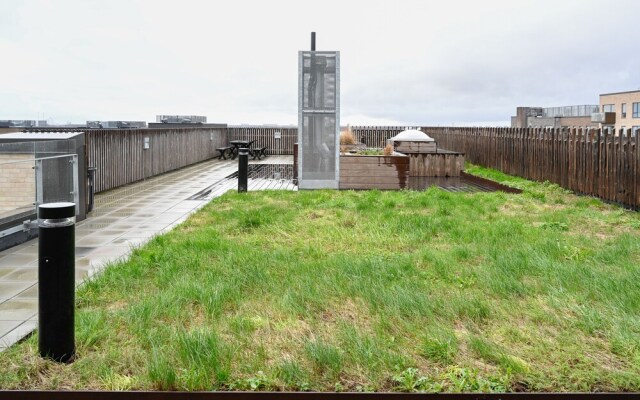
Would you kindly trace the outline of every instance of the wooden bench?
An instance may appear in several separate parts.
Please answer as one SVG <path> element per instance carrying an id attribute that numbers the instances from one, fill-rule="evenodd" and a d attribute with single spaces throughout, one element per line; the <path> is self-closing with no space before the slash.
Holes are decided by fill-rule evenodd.
<path id="1" fill-rule="evenodd" d="M 227 158 L 227 152 L 229 157 L 233 155 L 233 146 L 229 146 L 227 147 L 216 148 L 216 149 L 219 153 L 218 158 L 220 160 L 226 160 Z"/>
<path id="2" fill-rule="evenodd" d="M 250 150 L 254 160 L 257 158 L 259 161 L 262 157 L 266 157 L 266 147 L 261 147 L 263 148 L 255 148 Z"/>

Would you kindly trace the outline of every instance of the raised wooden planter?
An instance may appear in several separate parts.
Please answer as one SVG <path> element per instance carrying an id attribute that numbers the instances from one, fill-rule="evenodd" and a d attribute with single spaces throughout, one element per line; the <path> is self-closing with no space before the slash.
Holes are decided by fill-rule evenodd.
<path id="1" fill-rule="evenodd" d="M 339 189 L 381 189 L 385 190 L 402 189 L 407 187 L 409 174 L 409 156 L 372 156 L 340 155 L 340 176 Z"/>
<path id="2" fill-rule="evenodd" d="M 464 154 L 460 153 L 444 151 L 441 150 L 436 153 L 410 154 L 410 176 L 423 177 L 459 177 L 464 167 L 464 163 L 465 159 Z"/>

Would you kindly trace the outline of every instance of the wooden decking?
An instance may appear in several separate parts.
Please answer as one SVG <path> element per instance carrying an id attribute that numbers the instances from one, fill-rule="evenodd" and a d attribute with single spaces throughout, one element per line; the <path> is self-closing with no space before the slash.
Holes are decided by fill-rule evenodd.
<path id="1" fill-rule="evenodd" d="M 269 156 L 261 160 L 250 160 L 249 164 L 248 191 L 271 190 L 282 190 L 297 191 L 297 186 L 293 182 L 290 169 L 292 169 L 292 156 Z M 237 190 L 238 186 L 237 166 L 238 160 L 228 160 L 218 163 L 226 173 L 225 175 L 204 189 L 189 198 L 193 200 L 209 200 L 220 196 L 230 190 Z"/>
<path id="2" fill-rule="evenodd" d="M 271 190 L 286 190 L 295 191 L 299 188 L 290 180 L 280 179 L 281 180 L 269 179 L 250 179 L 248 183 L 248 191 Z"/>

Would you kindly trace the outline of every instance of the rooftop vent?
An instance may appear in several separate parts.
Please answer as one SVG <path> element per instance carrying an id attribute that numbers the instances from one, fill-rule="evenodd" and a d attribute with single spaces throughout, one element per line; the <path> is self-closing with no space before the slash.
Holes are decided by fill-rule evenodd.
<path id="1" fill-rule="evenodd" d="M 408 129 L 401 132 L 389 140 L 394 141 L 415 141 L 430 142 L 434 142 L 434 139 L 429 136 L 423 132 L 419 130 L 413 129 Z"/>
<path id="2" fill-rule="evenodd" d="M 394 148 L 395 151 L 407 154 L 424 153 L 435 153 L 437 148 L 435 140 L 420 130 L 412 129 L 408 129 L 401 132 L 387 141 L 387 144 L 391 144 Z"/>

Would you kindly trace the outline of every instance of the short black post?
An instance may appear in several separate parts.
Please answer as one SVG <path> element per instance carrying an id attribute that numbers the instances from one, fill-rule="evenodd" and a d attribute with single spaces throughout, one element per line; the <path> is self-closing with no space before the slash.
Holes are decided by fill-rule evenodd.
<path id="1" fill-rule="evenodd" d="M 38 284 L 40 293 L 38 297 L 39 309 L 38 336 L 39 352 L 42 357 L 49 358 L 59 362 L 71 362 L 75 353 L 74 326 L 75 287 L 75 204 L 67 202 L 41 204 L 38 208 L 39 244 Z"/>
<path id="2" fill-rule="evenodd" d="M 311 32 L 311 51 L 316 51 L 316 32 Z"/>
<path id="3" fill-rule="evenodd" d="M 238 171 L 238 192 L 247 192 L 248 184 L 248 168 L 249 148 L 240 148 L 238 151 L 238 158 L 239 162 Z"/>
<path id="4" fill-rule="evenodd" d="M 94 207 L 95 187 L 95 175 L 97 168 L 95 167 L 89 167 L 88 170 L 88 203 L 87 212 L 88 212 L 92 211 Z"/>

